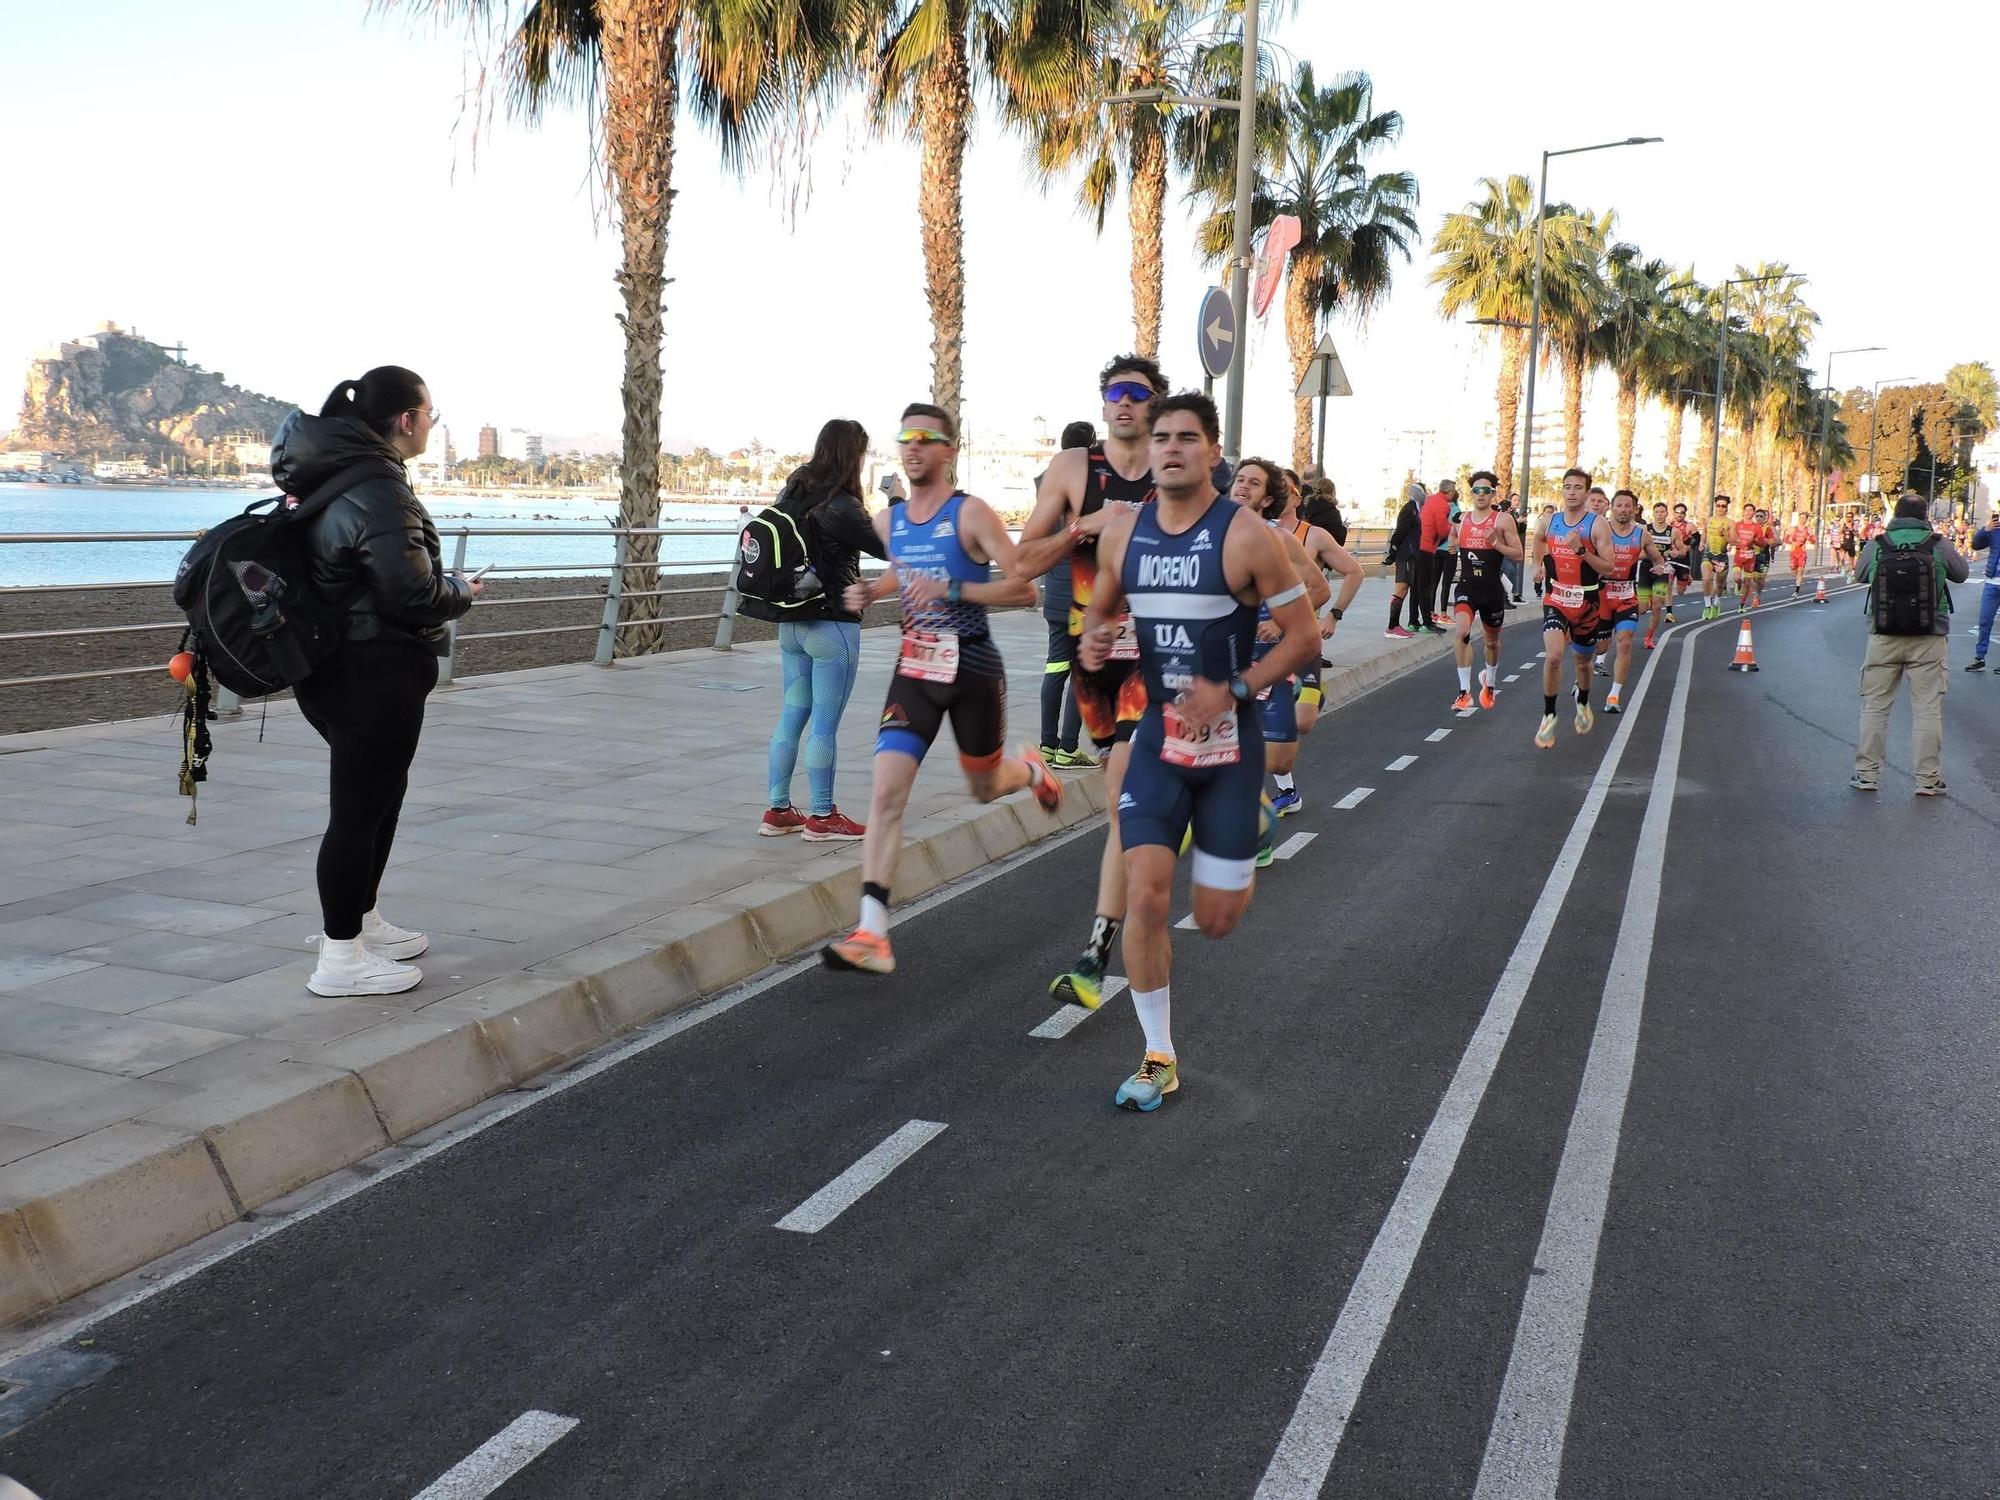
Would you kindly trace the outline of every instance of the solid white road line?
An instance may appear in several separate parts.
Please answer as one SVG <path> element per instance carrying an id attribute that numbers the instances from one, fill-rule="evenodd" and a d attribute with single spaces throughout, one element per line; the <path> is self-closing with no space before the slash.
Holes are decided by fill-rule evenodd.
<path id="1" fill-rule="evenodd" d="M 914 1153 L 948 1128 L 942 1123 L 912 1119 L 822 1189 L 777 1222 L 776 1228 L 802 1233 L 815 1233 L 825 1228 L 858 1199 L 882 1181 Z"/>
<path id="2" fill-rule="evenodd" d="M 1257 1500 L 1313 1500 L 1325 1483 L 1366 1378 L 1560 912 L 1630 738 L 1658 657 L 1650 659 L 1537 901 L 1419 1147 L 1394 1202 L 1363 1263 L 1256 1492 Z"/>
<path id="3" fill-rule="evenodd" d="M 1386 766 L 1385 770 L 1391 772 L 1398 772 L 1415 763 L 1418 757 L 1412 754 L 1407 754 L 1397 758 Z"/>
<path id="4" fill-rule="evenodd" d="M 1301 851 L 1317 837 L 1317 833 L 1301 831 L 1292 835 L 1274 850 L 1274 858 L 1278 860 L 1288 860 Z"/>
<path id="5" fill-rule="evenodd" d="M 1504 683 L 1513 683 L 1519 680 L 1519 674 L 1508 674 L 1502 679 Z"/>
<path id="6" fill-rule="evenodd" d="M 1452 731 L 1448 728 L 1439 728 L 1426 736 L 1426 743 L 1437 743 L 1446 738 Z"/>
<path id="7" fill-rule="evenodd" d="M 1475 1492 L 1475 1500 L 1522 1500 L 1556 1494 L 1601 1235 L 1633 1071 L 1662 886 L 1663 870 L 1692 674 L 1696 629 L 1682 645 L 1679 668 L 1597 1023 L 1540 1240 Z"/>
<path id="8" fill-rule="evenodd" d="M 1333 805 L 1335 810 L 1350 810 L 1354 808 L 1371 795 L 1374 789 L 1369 787 L 1357 787 L 1352 791 Z"/>
<path id="9" fill-rule="evenodd" d="M 1095 1012 L 1075 1004 L 1065 1004 L 1059 1011 L 1030 1031 L 1029 1036 L 1046 1039 L 1059 1039 L 1066 1036 Z M 1127 980 L 1122 976 L 1106 976 L 1103 982 L 1100 1009 L 1126 988 Z"/>
<path id="10" fill-rule="evenodd" d="M 577 1426 L 578 1419 L 530 1409 L 423 1490 L 414 1500 L 483 1500 Z"/>

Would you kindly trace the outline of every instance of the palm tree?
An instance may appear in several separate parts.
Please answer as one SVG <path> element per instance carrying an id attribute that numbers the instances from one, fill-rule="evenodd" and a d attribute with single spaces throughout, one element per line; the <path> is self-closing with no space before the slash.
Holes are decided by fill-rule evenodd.
<path id="1" fill-rule="evenodd" d="M 1688 271 L 1680 274 L 1666 299 L 1659 318 L 1662 357 L 1661 384 L 1657 394 L 1667 408 L 1666 465 L 1671 484 L 1685 494 L 1685 479 L 1680 473 L 1685 413 L 1697 400 L 1707 378 L 1712 378 L 1712 364 L 1706 353 L 1709 329 L 1700 312 L 1707 292 Z"/>
<path id="2" fill-rule="evenodd" d="M 1104 14 L 1092 37 L 1078 97 L 1064 108 L 1016 117 L 1031 133 L 1032 158 L 1044 184 L 1081 165 L 1078 201 L 1101 235 L 1122 181 L 1127 197 L 1136 352 L 1152 359 L 1158 354 L 1163 296 L 1163 226 L 1171 141 L 1190 112 L 1169 103 L 1105 106 L 1104 98 L 1151 88 L 1182 96 L 1206 93 L 1204 64 L 1211 54 L 1203 35 L 1218 13 L 1217 0 L 1130 0 Z"/>
<path id="3" fill-rule="evenodd" d="M 1579 464 L 1584 386 L 1601 358 L 1599 329 L 1613 301 L 1605 273 L 1615 227 L 1615 213 L 1607 212 L 1599 219 L 1585 209 L 1577 214 L 1586 227 L 1573 252 L 1589 258 L 1590 278 L 1578 287 L 1578 295 L 1561 307 L 1551 307 L 1545 299 L 1544 317 L 1547 349 L 1560 359 L 1564 381 L 1566 466 Z"/>
<path id="4" fill-rule="evenodd" d="M 1803 361 L 1820 318 L 1801 298 L 1806 279 L 1782 263 L 1763 262 L 1752 272 L 1738 266 L 1737 276 L 1759 278 L 1742 289 L 1746 325 L 1762 346 L 1764 377 L 1745 437 L 1746 459 L 1752 433 L 1760 435 L 1759 474 L 1760 490 L 1768 496 L 1776 482 L 1777 448 L 1780 437 L 1779 418 L 1790 370 Z M 1808 375 L 1805 389 L 1812 388 Z"/>
<path id="5" fill-rule="evenodd" d="M 1673 268 L 1662 259 L 1642 260 L 1638 247 L 1622 243 L 1607 253 L 1607 304 L 1594 341 L 1596 356 L 1614 371 L 1618 380 L 1616 484 L 1622 488 L 1632 484 L 1631 457 L 1641 396 L 1664 396 L 1672 390 L 1676 332 L 1671 317 Z"/>
<path id="6" fill-rule="evenodd" d="M 1513 488 L 1520 387 L 1526 358 L 1533 292 L 1536 228 L 1534 189 L 1526 177 L 1515 173 L 1504 179 L 1482 178 L 1483 195 L 1445 218 L 1430 247 L 1438 260 L 1427 279 L 1440 289 L 1440 313 L 1450 319 L 1465 313 L 1501 322 L 1501 367 L 1497 387 L 1496 453 L 1493 466 L 1503 495 Z M 1563 204 L 1545 210 L 1543 301 L 1545 313 L 1589 301 L 1594 292 L 1596 257 L 1585 253 L 1594 227 Z M 1522 476 L 1521 493 L 1529 501 L 1529 476 Z"/>
<path id="7" fill-rule="evenodd" d="M 1299 63 L 1289 84 L 1278 92 L 1269 172 L 1260 167 L 1252 198 L 1252 227 L 1265 228 L 1280 214 L 1298 218 L 1301 238 L 1289 254 L 1284 323 L 1294 382 L 1302 381 L 1317 345 L 1321 321 L 1342 310 L 1362 322 L 1389 294 L 1395 258 L 1409 259 L 1418 228 L 1414 213 L 1419 191 L 1415 176 L 1405 171 L 1370 173 L 1365 159 L 1400 138 L 1403 117 L 1396 111 L 1373 112 L 1372 82 L 1366 73 L 1344 74 L 1322 89 L 1309 62 Z M 1213 212 L 1202 226 L 1203 247 L 1212 261 L 1226 258 L 1234 239 L 1234 207 Z M 1313 459 L 1310 399 L 1295 400 L 1294 465 L 1302 467 Z M 1233 191 L 1212 168 L 1199 174 L 1199 185 L 1216 201 Z"/>
<path id="8" fill-rule="evenodd" d="M 739 164 L 752 137 L 780 117 L 783 107 L 839 80 L 838 63 L 856 39 L 853 8 L 846 0 L 790 0 L 778 7 L 752 0 L 533 0 L 520 15 L 504 0 L 373 0 L 381 8 L 410 10 L 483 37 L 496 24 L 513 25 L 492 81 L 512 114 L 537 123 L 551 105 L 582 104 L 589 116 L 607 176 L 623 254 L 615 279 L 623 302 L 623 456 L 619 527 L 652 528 L 658 522 L 664 276 L 676 117 L 684 99 L 693 116 L 718 130 L 725 161 Z M 657 536 L 630 537 L 630 559 L 642 566 L 626 574 L 623 620 L 657 619 Z M 622 642 L 627 650 L 657 650 L 660 628 L 644 626 Z"/>
<path id="9" fill-rule="evenodd" d="M 870 99 L 878 128 L 903 127 L 921 143 L 920 223 L 933 336 L 932 400 L 956 414 L 961 407 L 965 302 L 962 202 L 964 159 L 973 119 L 975 83 L 994 93 L 1007 117 L 1023 119 L 1074 108 L 1088 81 L 1089 41 L 1100 0 L 849 0 L 849 8 L 861 12 L 879 3 L 884 13 L 875 37 Z"/>

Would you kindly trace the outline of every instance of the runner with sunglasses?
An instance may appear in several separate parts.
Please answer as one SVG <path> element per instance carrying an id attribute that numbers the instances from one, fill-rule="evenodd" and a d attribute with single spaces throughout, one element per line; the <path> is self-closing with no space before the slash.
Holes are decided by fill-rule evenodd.
<path id="1" fill-rule="evenodd" d="M 1668 508 L 1665 502 L 1655 502 L 1652 507 L 1652 519 L 1646 524 L 1646 533 L 1654 552 L 1667 570 L 1665 576 L 1641 577 L 1638 592 L 1639 613 L 1646 622 L 1644 644 L 1647 650 L 1654 650 L 1658 631 L 1662 623 L 1673 624 L 1672 598 L 1676 580 L 1671 559 L 1676 534 L 1668 519 Z"/>
<path id="2" fill-rule="evenodd" d="M 1533 741 L 1538 749 L 1553 749 L 1556 739 L 1556 706 L 1565 644 L 1573 655 L 1575 675 L 1575 733 L 1587 734 L 1595 723 L 1590 703 L 1591 675 L 1599 621 L 1599 576 L 1613 567 L 1607 522 L 1588 505 L 1591 474 L 1573 467 L 1562 476 L 1562 505 L 1536 540 L 1536 572 L 1543 576 L 1544 630 L 1544 713 Z"/>
<path id="3" fill-rule="evenodd" d="M 1639 500 L 1633 490 L 1621 488 L 1616 492 L 1605 525 L 1614 567 L 1604 572 L 1600 581 L 1600 652 L 1607 643 L 1613 651 L 1612 684 L 1604 703 L 1605 714 L 1615 716 L 1622 712 L 1622 693 L 1629 673 L 1633 643 L 1640 619 L 1651 610 L 1651 585 L 1671 573 L 1654 544 L 1649 529 L 1637 523 Z"/>
<path id="4" fill-rule="evenodd" d="M 1472 691 L 1472 630 L 1475 616 L 1483 628 L 1484 665 L 1480 674 L 1479 708 L 1491 710 L 1495 705 L 1501 632 L 1508 605 L 1507 585 L 1502 562 L 1522 559 L 1523 548 L 1512 516 L 1493 507 L 1498 477 L 1484 469 L 1469 476 L 1472 506 L 1461 514 L 1455 528 L 1459 565 L 1453 611 L 1456 639 L 1455 651 L 1459 693 L 1452 706 L 1455 711 L 1471 711 L 1475 702 Z"/>
<path id="5" fill-rule="evenodd" d="M 1072 577 L 1071 635 L 1080 637 L 1098 576 L 1097 540 L 1113 520 L 1153 501 L 1155 492 L 1148 445 L 1147 410 L 1155 395 L 1166 391 L 1166 379 L 1155 361 L 1136 354 L 1113 358 L 1099 374 L 1105 437 L 1087 448 L 1058 452 L 1039 483 L 1035 507 L 1023 529 L 1015 560 L 1016 577 L 1033 580 L 1067 557 Z M 1118 636 L 1097 666 L 1072 670 L 1072 687 L 1084 728 L 1102 753 L 1108 826 L 1090 933 L 1077 963 L 1049 986 L 1058 998 L 1093 1010 L 1101 1003 L 1103 975 L 1126 908 L 1125 867 L 1119 835 L 1119 809 L 1131 737 L 1145 711 L 1146 691 L 1139 669 L 1140 649 L 1127 614 L 1116 621 Z"/>
<path id="6" fill-rule="evenodd" d="M 903 640 L 878 730 L 870 815 L 864 839 L 859 923 L 850 935 L 821 948 L 826 967 L 887 975 L 894 970 L 886 916 L 900 851 L 903 818 L 920 765 L 948 716 L 970 793 L 984 803 L 1026 788 L 1051 812 L 1060 805 L 1063 787 L 1033 746 L 1022 744 L 1015 759 L 1003 757 L 1006 696 L 1004 665 L 988 626 L 988 607 L 1032 606 L 1037 598 L 1032 584 L 1013 577 L 1014 545 L 999 518 L 984 501 L 956 489 L 952 472 L 957 450 L 955 422 L 941 407 L 915 402 L 904 410 L 898 441 L 911 492 L 906 502 L 876 513 L 873 520 L 891 563 L 880 578 L 848 587 L 844 602 L 856 612 L 893 592 L 901 594 Z"/>

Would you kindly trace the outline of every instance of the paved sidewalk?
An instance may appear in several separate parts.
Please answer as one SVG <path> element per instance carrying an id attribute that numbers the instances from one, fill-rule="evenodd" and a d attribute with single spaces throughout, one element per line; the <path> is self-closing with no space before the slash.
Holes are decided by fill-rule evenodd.
<path id="1" fill-rule="evenodd" d="M 402 997 L 327 1000 L 305 990 L 318 918 L 312 873 L 325 800 L 325 750 L 288 703 L 219 722 L 197 827 L 174 792 L 178 751 L 167 683 L 157 719 L 2 737 L 0 741 L 0 1325 L 16 1320 L 202 1236 L 272 1200 L 850 926 L 858 894 L 859 846 L 756 837 L 766 791 L 765 749 L 778 701 L 775 648 L 762 645 L 471 678 L 434 696 L 381 903 L 389 918 L 432 935 L 422 986 Z M 1073 773 L 1060 819 L 1021 794 L 987 808 L 969 802 L 949 746 L 925 763 L 911 809 L 896 899 L 909 900 L 1102 810 L 1100 777 Z M 1331 703 L 1442 649 L 1440 642 L 1384 640 L 1387 585 L 1371 578 L 1332 648 Z M 859 685 L 842 727 L 837 799 L 865 819 L 875 715 L 896 648 L 892 629 L 867 630 Z M 1035 737 L 1045 635 L 1040 616 L 1018 611 L 995 619 L 1010 669 L 1013 737 Z"/>

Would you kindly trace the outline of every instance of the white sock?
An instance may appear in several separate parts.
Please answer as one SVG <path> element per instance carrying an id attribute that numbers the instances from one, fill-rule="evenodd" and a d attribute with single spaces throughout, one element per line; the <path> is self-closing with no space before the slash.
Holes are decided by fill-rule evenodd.
<path id="1" fill-rule="evenodd" d="M 1496 685 L 1495 668 L 1490 664 L 1482 669 L 1481 676 L 1482 684 L 1490 688 Z"/>
<path id="2" fill-rule="evenodd" d="M 887 914 L 886 905 L 875 897 L 864 895 L 861 900 L 859 927 L 863 930 L 877 936 L 886 936 L 887 926 Z"/>
<path id="3" fill-rule="evenodd" d="M 1471 680 L 1471 666 L 1457 666 L 1457 674 L 1461 692 L 1469 692 Z"/>
<path id="4" fill-rule="evenodd" d="M 343 940 L 322 936 L 321 962 L 353 963 L 360 959 L 364 951 L 359 937 Z"/>
<path id="5" fill-rule="evenodd" d="M 1144 1031 L 1147 1050 L 1169 1058 L 1175 1056 L 1170 1033 L 1170 986 L 1151 991 L 1132 991 L 1133 1004 Z"/>
<path id="6" fill-rule="evenodd" d="M 1295 788 L 1295 775 L 1291 773 L 1273 773 L 1273 779 L 1276 786 L 1280 791 L 1289 791 Z"/>

